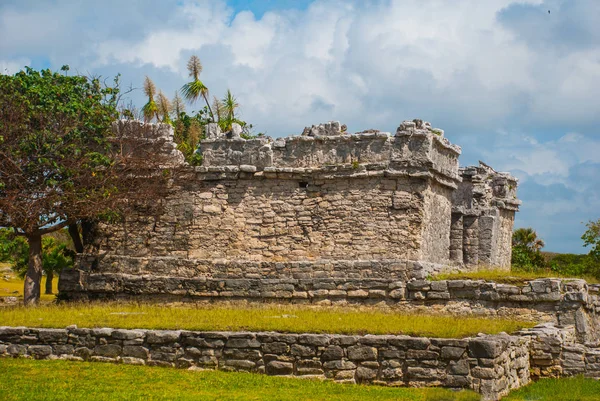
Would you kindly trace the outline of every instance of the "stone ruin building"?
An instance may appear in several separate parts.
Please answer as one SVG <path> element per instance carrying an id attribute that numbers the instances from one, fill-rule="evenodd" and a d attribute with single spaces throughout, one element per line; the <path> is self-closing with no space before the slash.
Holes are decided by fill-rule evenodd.
<path id="1" fill-rule="evenodd" d="M 204 159 L 201 167 L 187 166 L 173 144 L 173 129 L 167 124 L 145 124 L 135 121 L 119 121 L 114 124 L 115 132 L 140 138 L 165 140 L 165 151 L 184 172 L 173 184 L 172 194 L 156 201 L 162 205 L 161 215 L 149 215 L 142 210 L 117 224 L 98 223 L 86 239 L 85 253 L 79 257 L 76 269 L 62 273 L 61 294 L 76 299 L 139 297 L 162 299 L 277 299 L 295 302 L 315 302 L 324 298 L 352 300 L 368 297 L 395 297 L 410 280 L 423 279 L 440 272 L 472 269 L 482 265 L 510 269 L 513 219 L 520 203 L 516 196 L 517 180 L 509 174 L 497 172 L 487 165 L 459 168 L 460 148 L 446 139 L 442 130 L 432 128 L 426 121 L 404 121 L 394 134 L 372 130 L 350 134 L 337 121 L 306 128 L 302 135 L 283 138 L 260 137 L 247 140 L 240 137 L 240 128 L 235 124 L 230 132 L 222 133 L 216 124 L 209 124 L 198 150 Z"/>
<path id="2" fill-rule="evenodd" d="M 483 164 L 459 169 L 460 148 L 444 138 L 443 132 L 419 120 L 403 122 L 394 135 L 372 130 L 349 135 L 337 121 L 307 128 L 302 135 L 275 139 L 263 137 L 249 140 L 241 139 L 239 126 L 223 134 L 216 125 L 209 125 L 199 149 L 204 160 L 201 167 L 188 166 L 175 148 L 171 126 L 119 121 L 113 126 L 118 135 L 164 141 L 164 152 L 179 171 L 165 199 L 156 199 L 162 212 L 152 215 L 143 206 L 117 224 L 98 223 L 84 235 L 85 252 L 79 255 L 74 269 L 63 270 L 58 286 L 62 297 L 69 299 L 127 299 L 165 301 L 203 301 L 236 300 L 323 304 L 389 305 L 396 311 L 432 314 L 497 316 L 534 322 L 538 326 L 509 334 L 481 335 L 464 339 L 441 339 L 392 335 L 378 336 L 235 332 L 210 332 L 92 329 L 53 330 L 0 327 L 0 356 L 23 352 L 21 341 L 35 341 L 26 351 L 37 358 L 48 357 L 75 358 L 129 363 L 246 371 L 289 376 L 313 376 L 336 381 L 407 386 L 438 386 L 474 389 L 485 401 L 497 399 L 537 378 L 571 376 L 600 377 L 600 286 L 580 279 L 544 278 L 513 284 L 467 279 L 427 280 L 438 272 L 475 269 L 480 266 L 510 269 L 513 220 L 520 203 L 516 197 L 517 179 Z M 104 344 L 87 348 L 48 347 L 58 335 L 79 345 Z M 144 344 L 134 352 L 124 344 Z"/>

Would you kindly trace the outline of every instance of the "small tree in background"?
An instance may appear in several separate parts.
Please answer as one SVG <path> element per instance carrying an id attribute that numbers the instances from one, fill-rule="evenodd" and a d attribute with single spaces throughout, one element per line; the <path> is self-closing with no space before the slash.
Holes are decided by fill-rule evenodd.
<path id="1" fill-rule="evenodd" d="M 79 235 L 76 224 L 81 221 L 93 220 L 103 216 L 116 216 L 139 204 L 155 205 L 154 199 L 168 190 L 167 174 L 156 173 L 164 162 L 160 156 L 161 141 L 141 142 L 138 138 L 115 137 L 110 126 L 117 117 L 118 78 L 113 87 L 102 86 L 99 80 L 80 76 L 67 76 L 47 70 L 39 71 L 27 68 L 13 76 L 0 74 L 0 227 L 10 228 L 15 235 L 23 237 L 28 245 L 28 266 L 25 274 L 24 301 L 26 305 L 38 303 L 40 296 L 40 283 L 43 271 L 43 236 L 69 226 L 74 227 L 73 233 Z"/>
<path id="2" fill-rule="evenodd" d="M 600 263 L 600 219 L 594 221 L 589 221 L 586 225 L 587 229 L 581 238 L 584 242 L 584 246 L 587 247 L 589 246 L 591 248 L 589 254 L 596 262 Z"/>
<path id="3" fill-rule="evenodd" d="M 544 259 L 540 251 L 545 245 L 543 240 L 538 237 L 536 232 L 531 228 L 521 228 L 514 231 L 512 238 L 512 258 L 511 262 L 513 266 L 520 268 L 529 270 L 544 267 Z"/>
<path id="4" fill-rule="evenodd" d="M 53 280 L 63 269 L 72 267 L 75 254 L 67 231 L 64 229 L 45 235 L 42 239 L 42 258 L 43 272 L 46 277 L 45 294 L 53 294 Z M 25 277 L 28 268 L 29 246 L 24 237 L 16 236 L 7 229 L 0 229 L 0 262 L 9 262 L 13 271 L 21 278 Z"/>

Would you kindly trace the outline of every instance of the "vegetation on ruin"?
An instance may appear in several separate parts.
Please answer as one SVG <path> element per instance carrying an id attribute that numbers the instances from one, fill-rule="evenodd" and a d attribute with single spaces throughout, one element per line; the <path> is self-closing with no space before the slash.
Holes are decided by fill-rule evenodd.
<path id="1" fill-rule="evenodd" d="M 62 328 L 72 325 L 89 328 L 106 327 L 133 329 L 180 329 L 202 331 L 271 331 L 297 333 L 370 334 L 399 334 L 445 338 L 462 338 L 476 335 L 481 332 L 491 334 L 502 332 L 510 333 L 535 324 L 510 319 L 398 313 L 390 310 L 373 308 L 283 306 L 271 305 L 247 306 L 234 304 L 229 306 L 163 305 L 151 304 L 97 303 L 71 303 L 69 304 L 45 305 L 32 309 L 17 307 L 0 308 L 0 320 L 3 325 L 55 328 Z"/>
<path id="2" fill-rule="evenodd" d="M 79 238 L 77 226 L 79 222 L 122 211 L 137 201 L 148 201 L 150 194 L 158 193 L 166 188 L 164 182 L 168 177 L 159 176 L 154 179 L 146 176 L 141 181 L 136 174 L 140 171 L 152 171 L 162 163 L 157 157 L 146 157 L 147 152 L 157 153 L 155 147 L 163 145 L 146 143 L 142 149 L 129 138 L 116 138 L 110 128 L 118 114 L 119 84 L 117 76 L 112 86 L 104 84 L 100 79 L 68 74 L 69 66 L 64 66 L 61 73 L 48 70 L 37 71 L 29 68 L 14 75 L 0 75 L 0 192 L 0 227 L 11 229 L 15 235 L 23 237 L 28 243 L 28 267 L 25 275 L 24 303 L 33 304 L 39 302 L 41 291 L 40 284 L 43 272 L 43 249 L 42 236 L 69 226 Z"/>
<path id="3" fill-rule="evenodd" d="M 240 104 L 229 88 L 222 100 L 213 95 L 212 103 L 209 101 L 210 93 L 208 86 L 199 78 L 203 67 L 198 57 L 194 55 L 189 58 L 187 66 L 191 81 L 187 83 L 176 93 L 171 101 L 158 89 L 150 78 L 146 76 L 143 85 L 143 90 L 148 102 L 138 112 L 133 105 L 119 109 L 121 117 L 128 119 L 140 118 L 147 122 L 160 122 L 170 124 L 174 127 L 174 141 L 188 163 L 192 165 L 202 165 L 202 156 L 196 151 L 199 143 L 205 136 L 204 130 L 206 125 L 213 122 L 218 124 L 223 133 L 232 130 L 232 124 L 237 123 L 242 127 L 241 138 L 250 139 L 257 137 L 252 133 L 253 126 L 239 118 L 239 112 Z M 185 109 L 184 98 L 190 105 L 194 106 L 201 97 L 205 104 L 197 110 L 188 114 Z"/>
<path id="4" fill-rule="evenodd" d="M 362 400 L 427 401 L 431 400 L 458 401 L 475 401 L 480 399 L 478 394 L 467 390 L 459 391 L 437 388 L 395 388 L 378 386 L 352 385 L 304 379 L 276 377 L 258 374 L 211 371 L 186 371 L 156 367 L 61 361 L 40 361 L 25 359 L 0 359 L 0 399 L 7 401 L 32 400 L 95 400 L 99 401 L 128 400 L 235 400 L 239 401 L 262 400 L 292 401 L 303 400 L 336 400 L 345 401 Z"/>
<path id="5" fill-rule="evenodd" d="M 540 379 L 540 380 L 513 392 L 501 400 L 505 401 L 542 401 L 546 400 L 551 401 L 597 401 L 600 396 L 600 381 L 594 379 L 577 376 L 578 377 L 555 379 Z"/>

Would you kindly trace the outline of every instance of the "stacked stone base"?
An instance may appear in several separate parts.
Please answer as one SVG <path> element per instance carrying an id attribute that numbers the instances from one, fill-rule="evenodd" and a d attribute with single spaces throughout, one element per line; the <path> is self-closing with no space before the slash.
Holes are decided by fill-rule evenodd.
<path id="1" fill-rule="evenodd" d="M 501 284 L 479 280 L 444 280 L 440 281 L 389 279 L 379 277 L 299 278 L 255 278 L 185 277 L 161 276 L 153 274 L 141 275 L 122 273 L 93 273 L 80 270 L 64 270 L 58 287 L 62 298 L 76 300 L 144 300 L 166 302 L 210 302 L 231 301 L 331 305 L 384 305 L 403 311 L 450 313 L 456 315 L 479 315 L 513 317 L 538 322 L 551 322 L 562 325 L 572 325 L 576 326 L 579 342 L 600 340 L 600 302 L 598 286 L 588 285 L 584 280 L 539 279 L 520 285 Z"/>
<path id="2" fill-rule="evenodd" d="M 486 400 L 496 400 L 511 390 L 529 383 L 529 339 L 505 335 L 485 336 L 467 339 L 445 339 L 399 336 L 364 336 L 231 332 L 205 332 L 101 329 L 82 329 L 73 327 L 65 329 L 39 329 L 19 327 L 0 327 L 0 356 L 27 357 L 38 359 L 63 359 L 81 361 L 92 361 L 188 368 L 192 367 L 230 371 L 244 371 L 284 376 L 297 376 L 353 383 L 366 383 L 393 386 L 437 386 L 472 389 L 481 393 Z"/>

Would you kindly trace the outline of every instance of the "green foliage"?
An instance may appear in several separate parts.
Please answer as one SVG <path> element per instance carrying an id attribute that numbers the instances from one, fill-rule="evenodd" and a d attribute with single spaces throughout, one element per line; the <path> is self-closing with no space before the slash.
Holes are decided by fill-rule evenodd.
<path id="1" fill-rule="evenodd" d="M 537 237 L 537 233 L 531 228 L 521 228 L 514 231 L 512 238 L 512 257 L 511 262 L 512 266 L 526 272 L 530 272 L 544 267 L 545 263 L 544 259 L 540 251 L 544 246 L 543 240 Z"/>
<path id="2" fill-rule="evenodd" d="M 600 263 L 600 219 L 594 221 L 589 221 L 586 225 L 587 229 L 582 238 L 585 247 L 591 247 L 589 255 L 595 259 L 596 261 Z"/>
<path id="3" fill-rule="evenodd" d="M 58 232 L 47 235 L 42 238 L 42 260 L 44 273 L 58 273 L 65 268 L 69 268 L 73 266 L 74 251 L 70 248 L 71 244 L 67 232 Z M 16 236 L 8 230 L 4 229 L 0 229 L 0 262 L 9 262 L 13 271 L 23 278 L 27 271 L 29 255 L 29 245 L 25 238 L 21 236 Z"/>
<path id="4" fill-rule="evenodd" d="M 577 277 L 590 276 L 600 280 L 600 261 L 596 259 L 593 255 L 587 254 L 580 255 L 576 254 L 555 254 L 546 262 L 546 266 L 553 272 L 565 276 Z"/>
<path id="5" fill-rule="evenodd" d="M 104 87 L 97 78 L 91 79 L 81 76 L 67 76 L 47 70 L 37 71 L 27 67 L 13 76 L 0 74 L 0 131 L 3 135 L 3 145 L 0 150 L 0 226 L 13 227 L 25 233 L 32 233 L 41 228 L 66 220 L 69 213 L 77 214 L 78 208 L 96 197 L 103 197 L 107 188 L 103 185 L 106 181 L 105 171 L 112 165 L 112 159 L 106 155 L 109 148 L 110 125 L 117 116 L 118 76 L 113 87 Z"/>
<path id="6" fill-rule="evenodd" d="M 595 249 L 594 247 L 589 255 L 561 254 L 546 254 L 551 256 L 545 258 L 540 250 L 544 245 L 543 240 L 539 239 L 535 231 L 531 228 L 523 228 L 515 230 L 512 240 L 513 244 L 511 261 L 513 271 L 539 274 L 547 276 L 570 277 L 582 277 L 588 279 L 600 279 L 600 258 L 596 258 Z M 598 232 L 600 229 L 600 221 L 596 223 L 592 222 L 588 223 L 588 229 L 582 238 L 586 246 L 591 245 L 600 248 L 600 236 Z"/>

